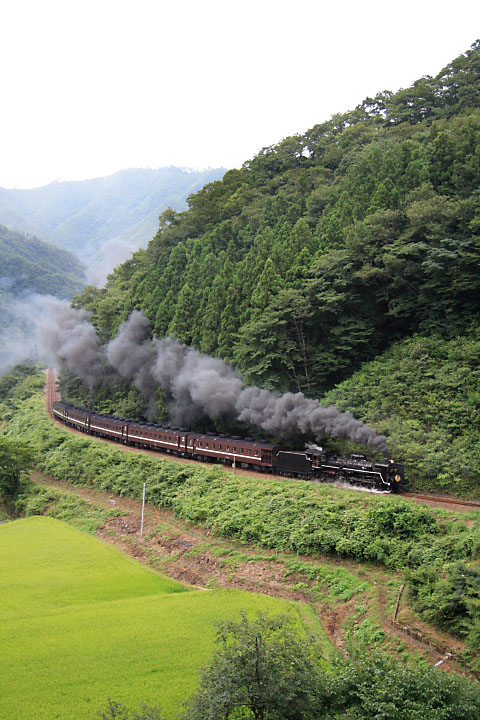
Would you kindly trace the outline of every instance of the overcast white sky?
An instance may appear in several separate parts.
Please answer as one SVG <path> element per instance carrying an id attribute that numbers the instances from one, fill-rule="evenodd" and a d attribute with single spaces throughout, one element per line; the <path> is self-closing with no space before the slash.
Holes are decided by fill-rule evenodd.
<path id="1" fill-rule="evenodd" d="M 0 7 L 0 70 L 1 86 L 0 139 L 0 187 L 34 187 L 59 179 L 82 179 L 109 174 L 125 167 L 158 167 L 171 164 L 192 167 L 239 166 L 263 147 L 329 118 L 333 113 L 353 109 L 363 98 L 384 89 L 398 90 L 426 74 L 434 75 L 480 37 L 480 1 L 452 0 L 348 0 L 338 3 L 315 0 L 139 0 L 2 0 Z"/>

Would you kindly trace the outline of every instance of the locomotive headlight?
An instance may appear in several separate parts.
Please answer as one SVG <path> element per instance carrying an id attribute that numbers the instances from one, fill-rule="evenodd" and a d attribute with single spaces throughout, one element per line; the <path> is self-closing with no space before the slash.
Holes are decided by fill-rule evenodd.
<path id="1" fill-rule="evenodd" d="M 395 481 L 398 482 L 400 482 L 402 479 L 400 475 L 396 475 L 395 477 Z"/>

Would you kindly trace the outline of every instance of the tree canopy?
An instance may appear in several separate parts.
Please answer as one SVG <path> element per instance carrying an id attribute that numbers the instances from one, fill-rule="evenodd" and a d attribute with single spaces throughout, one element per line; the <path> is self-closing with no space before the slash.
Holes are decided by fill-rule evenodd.
<path id="1" fill-rule="evenodd" d="M 22 474 L 28 470 L 34 467 L 35 459 L 35 452 L 27 445 L 0 435 L 0 498 L 6 502 L 11 504 L 19 493 Z"/>

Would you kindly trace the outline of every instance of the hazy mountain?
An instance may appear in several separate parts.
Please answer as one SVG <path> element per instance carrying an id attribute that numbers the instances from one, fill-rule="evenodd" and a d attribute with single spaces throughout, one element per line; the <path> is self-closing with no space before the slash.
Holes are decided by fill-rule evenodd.
<path id="1" fill-rule="evenodd" d="M 46 297 L 52 296 L 69 299 L 85 286 L 85 268 L 73 253 L 0 226 L 0 368 L 32 352 L 35 345 L 35 328 L 39 317 L 45 310 Z"/>
<path id="2" fill-rule="evenodd" d="M 85 268 L 73 253 L 46 243 L 34 237 L 29 237 L 0 225 L 0 288 L 16 296 L 31 292 L 54 295 L 61 298 L 70 298 L 85 285 Z"/>
<path id="3" fill-rule="evenodd" d="M 120 171 L 110 176 L 81 181 L 55 182 L 43 187 L 34 189 L 0 189 L 0 223 L 14 230 L 34 235 L 72 251 L 86 264 L 90 271 L 90 280 L 102 282 L 108 272 L 134 250 L 147 244 L 158 230 L 158 217 L 169 206 L 178 211 L 187 208 L 186 197 L 202 188 L 205 184 L 223 177 L 225 169 L 213 169 L 194 171 L 172 167 L 156 169 L 130 169 Z"/>

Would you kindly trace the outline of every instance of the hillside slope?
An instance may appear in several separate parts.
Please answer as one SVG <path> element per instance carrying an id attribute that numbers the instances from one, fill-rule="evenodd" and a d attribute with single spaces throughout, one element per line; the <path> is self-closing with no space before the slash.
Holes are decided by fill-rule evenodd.
<path id="1" fill-rule="evenodd" d="M 31 353 L 34 333 L 34 325 L 39 316 L 39 296 L 52 295 L 62 299 L 70 299 L 85 286 L 85 268 L 73 253 L 45 243 L 34 237 L 29 237 L 0 225 L 0 370 L 6 365 L 16 361 Z"/>
<path id="2" fill-rule="evenodd" d="M 46 243 L 34 237 L 29 237 L 0 225 L 0 283 L 3 290 L 7 290 L 13 295 L 18 296 L 25 292 L 45 294 L 51 294 L 61 298 L 70 298 L 81 290 L 85 284 L 84 267 L 74 254 L 70 252 Z"/>
<path id="3" fill-rule="evenodd" d="M 407 459 L 407 474 L 412 485 L 418 489 L 478 495 L 480 480 L 480 416 L 478 411 L 480 404 L 480 328 L 477 324 L 466 334 L 446 340 L 439 335 L 425 337 L 418 335 L 396 344 L 383 355 L 366 364 L 355 374 L 326 395 L 324 404 L 335 404 L 339 409 L 352 411 L 355 416 L 389 434 L 389 442 L 395 453 Z"/>
<path id="4" fill-rule="evenodd" d="M 75 302 L 90 309 L 103 338 L 111 337 L 133 309 L 143 309 L 158 337 L 170 334 L 206 353 L 232 361 L 247 382 L 282 391 L 301 391 L 311 397 L 320 397 L 393 345 L 417 333 L 450 341 L 458 335 L 467 336 L 472 323 L 478 322 L 480 274 L 480 41 L 433 77 L 423 78 L 397 93 L 382 91 L 353 110 L 263 150 L 239 170 L 232 170 L 191 197 L 188 212 L 163 214 L 159 231 L 146 249 L 118 268 L 104 290 L 87 289 Z M 399 447 L 408 455 L 408 441 L 399 440 Z M 442 458 L 432 472 L 442 473 Z M 394 427 L 381 427 L 390 435 Z"/>

